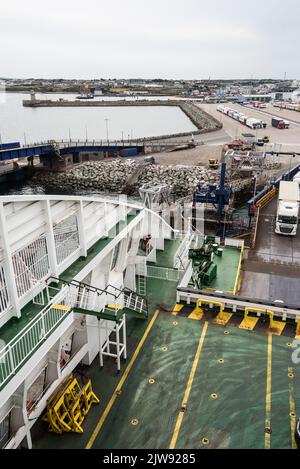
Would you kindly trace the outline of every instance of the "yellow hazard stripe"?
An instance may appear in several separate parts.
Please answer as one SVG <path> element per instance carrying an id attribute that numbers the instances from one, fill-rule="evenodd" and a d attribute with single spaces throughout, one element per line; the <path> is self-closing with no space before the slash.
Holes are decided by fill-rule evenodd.
<path id="1" fill-rule="evenodd" d="M 118 394 L 127 378 L 130 371 L 143 345 L 159 314 L 159 310 L 156 311 L 146 330 L 133 355 L 130 362 L 123 375 L 112 396 L 104 411 L 93 432 L 86 446 L 86 449 L 91 449 L 110 411 L 115 401 Z"/>
<path id="2" fill-rule="evenodd" d="M 271 383 L 272 361 L 272 335 L 270 332 L 268 335 L 268 342 L 267 365 L 267 375 L 266 398 L 266 410 L 265 429 L 268 430 L 267 429 L 271 430 Z M 265 449 L 270 449 L 270 431 L 266 431 L 265 432 Z"/>
<path id="3" fill-rule="evenodd" d="M 184 416 L 184 410 L 186 407 L 188 402 L 192 387 L 196 371 L 200 356 L 202 350 L 205 337 L 208 327 L 208 322 L 205 322 L 199 342 L 197 350 L 192 367 L 187 385 L 183 400 L 181 405 L 182 409 L 179 413 L 177 420 L 172 438 L 169 449 L 174 449 L 176 446 L 177 440 Z"/>
<path id="4" fill-rule="evenodd" d="M 177 316 L 180 311 L 184 308 L 184 305 L 178 304 L 177 303 L 173 309 L 172 315 L 175 316 Z"/>
<path id="5" fill-rule="evenodd" d="M 295 399 L 294 401 L 294 387 L 292 383 L 290 383 L 289 386 L 289 394 L 290 414 L 290 419 L 291 439 L 291 443 L 292 449 L 297 449 L 297 446 L 295 438 L 296 424 Z M 293 373 L 293 368 L 289 369 L 289 372 Z"/>
<path id="6" fill-rule="evenodd" d="M 71 308 L 70 307 L 65 305 L 53 304 L 51 307 L 51 309 L 55 309 L 63 311 L 69 311 Z"/>

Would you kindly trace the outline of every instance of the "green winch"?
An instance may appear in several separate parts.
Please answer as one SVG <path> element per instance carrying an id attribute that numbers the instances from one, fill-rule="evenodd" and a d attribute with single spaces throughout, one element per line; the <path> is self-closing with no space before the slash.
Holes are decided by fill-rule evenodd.
<path id="1" fill-rule="evenodd" d="M 210 236 L 206 236 L 203 244 L 201 248 L 189 250 L 189 259 L 192 260 L 193 274 L 192 278 L 195 286 L 200 289 L 204 286 L 209 286 L 217 276 L 217 265 L 213 261 L 214 255 L 222 256 L 223 252 L 219 245 L 216 241 L 215 237 Z"/>

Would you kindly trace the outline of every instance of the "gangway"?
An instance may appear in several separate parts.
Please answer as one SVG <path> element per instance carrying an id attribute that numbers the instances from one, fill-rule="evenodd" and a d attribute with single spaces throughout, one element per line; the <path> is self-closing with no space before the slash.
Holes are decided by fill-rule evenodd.
<path id="1" fill-rule="evenodd" d="M 118 371 L 120 371 L 121 365 L 121 358 L 126 359 L 127 355 L 126 336 L 126 314 L 132 315 L 137 318 L 147 319 L 148 315 L 148 309 L 147 300 L 133 291 L 127 288 L 120 289 L 112 285 L 108 285 L 105 289 L 98 288 L 88 284 L 74 280 L 69 281 L 59 278 L 51 276 L 46 283 L 49 294 L 47 296 L 51 297 L 51 290 L 55 291 L 67 288 L 66 292 L 63 308 L 68 308 L 75 313 L 96 317 L 98 321 L 99 355 L 100 367 L 103 367 L 103 356 L 108 356 L 116 359 Z M 57 310 L 61 305 L 54 305 Z"/>
<path id="2" fill-rule="evenodd" d="M 141 318 L 148 318 L 148 307 L 146 298 L 140 295 L 126 287 L 121 289 L 109 284 L 105 289 L 98 288 L 88 284 L 74 280 L 69 281 L 51 276 L 47 281 L 47 287 L 51 292 L 51 289 L 58 290 L 66 286 L 70 288 L 66 295 L 67 301 L 74 312 L 95 316 L 99 319 L 105 319 L 118 321 L 123 314 L 131 314 Z M 104 306 L 100 306 L 101 301 L 106 300 Z"/>

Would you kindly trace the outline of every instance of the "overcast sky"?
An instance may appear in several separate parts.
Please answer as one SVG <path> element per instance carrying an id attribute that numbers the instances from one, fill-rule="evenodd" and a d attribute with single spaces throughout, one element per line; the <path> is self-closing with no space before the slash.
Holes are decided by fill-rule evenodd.
<path id="1" fill-rule="evenodd" d="M 286 71 L 288 78 L 300 78 L 299 44 L 300 40 L 300 0 L 174 0 L 50 0 L 9 0 L 0 4 L 0 76 L 7 77 L 118 78 L 124 77 L 205 79 L 210 78 L 283 78 Z"/>

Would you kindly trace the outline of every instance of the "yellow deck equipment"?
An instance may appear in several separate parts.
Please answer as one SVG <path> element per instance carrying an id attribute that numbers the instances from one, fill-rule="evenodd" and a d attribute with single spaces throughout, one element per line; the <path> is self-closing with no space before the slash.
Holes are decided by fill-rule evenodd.
<path id="1" fill-rule="evenodd" d="M 59 434 L 66 432 L 83 433 L 82 423 L 90 410 L 92 405 L 100 402 L 92 389 L 91 379 L 81 388 L 76 378 L 70 375 L 57 389 L 47 401 L 47 410 L 43 418 L 43 420 L 49 423 L 49 431 Z"/>

